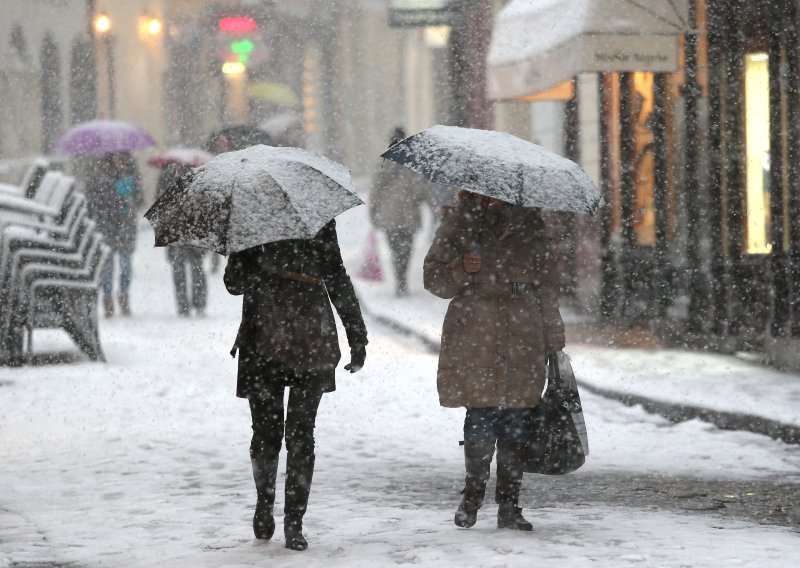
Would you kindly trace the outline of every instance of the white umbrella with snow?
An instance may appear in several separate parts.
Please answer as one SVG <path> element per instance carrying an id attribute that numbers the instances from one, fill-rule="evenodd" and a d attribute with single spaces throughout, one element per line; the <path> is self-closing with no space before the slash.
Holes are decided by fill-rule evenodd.
<path id="1" fill-rule="evenodd" d="M 524 207 L 534 207 L 562 211 L 592 214 L 603 204 L 603 200 L 592 179 L 574 162 L 532 143 L 503 132 L 436 125 L 411 136 L 391 146 L 382 156 L 425 176 L 435 182 L 457 187 Z"/>
<path id="2" fill-rule="evenodd" d="M 342 165 L 309 151 L 298 148 L 257 145 L 238 151 L 220 154 L 204 165 L 189 172 L 163 194 L 145 214 L 156 232 L 156 246 L 173 245 L 195 247 L 226 255 L 265 243 L 288 239 L 306 239 L 314 237 L 320 229 L 338 214 L 363 203 L 355 193 L 349 170 Z"/>

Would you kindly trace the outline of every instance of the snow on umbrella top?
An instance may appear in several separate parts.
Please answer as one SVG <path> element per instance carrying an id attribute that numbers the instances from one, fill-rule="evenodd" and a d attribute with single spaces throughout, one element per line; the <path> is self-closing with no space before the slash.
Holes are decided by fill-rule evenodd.
<path id="1" fill-rule="evenodd" d="M 298 148 L 257 145 L 243 150 L 220 154 L 204 165 L 189 172 L 163 194 L 145 215 L 155 229 L 157 246 L 175 245 L 196 247 L 224 254 L 240 251 L 261 244 L 287 239 L 306 239 L 314 237 L 322 227 L 337 215 L 364 202 L 355 194 L 349 170 L 342 165 L 309 151 Z"/>
<path id="2" fill-rule="evenodd" d="M 139 150 L 157 145 L 154 139 L 144 130 L 127 122 L 116 120 L 93 120 L 73 126 L 57 140 L 53 147 L 53 153 L 59 155 L 94 155 Z"/>
<path id="3" fill-rule="evenodd" d="M 214 157 L 211 153 L 200 149 L 192 148 L 170 148 L 162 153 L 147 160 L 148 165 L 159 168 L 163 168 L 170 164 L 175 164 L 193 167 L 203 165 Z"/>
<path id="4" fill-rule="evenodd" d="M 409 137 L 391 146 L 382 156 L 403 165 L 435 182 L 455 186 L 521 206 L 593 214 L 603 203 L 600 193 L 591 178 L 576 163 L 532 143 L 503 132 L 436 125 Z"/>

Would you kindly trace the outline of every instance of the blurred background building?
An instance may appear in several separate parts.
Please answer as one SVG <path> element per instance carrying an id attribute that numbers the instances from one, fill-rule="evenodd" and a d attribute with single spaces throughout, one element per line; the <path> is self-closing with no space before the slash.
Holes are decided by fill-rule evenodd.
<path id="1" fill-rule="evenodd" d="M 410 133 L 439 122 L 508 131 L 579 161 L 602 188 L 608 205 L 596 218 L 552 214 L 549 219 L 562 251 L 565 296 L 572 306 L 616 326 L 639 326 L 683 344 L 730 350 L 767 350 L 776 363 L 799 367 L 800 311 L 800 77 L 797 0 L 750 1 L 742 0 L 395 0 L 0 0 L 0 159 L 5 166 L 48 151 L 54 139 L 72 124 L 98 117 L 119 118 L 144 127 L 164 146 L 207 146 L 209 135 L 224 126 L 247 123 L 264 129 L 277 144 L 303 145 L 346 163 L 359 181 L 369 179 L 393 127 L 402 124 Z"/>

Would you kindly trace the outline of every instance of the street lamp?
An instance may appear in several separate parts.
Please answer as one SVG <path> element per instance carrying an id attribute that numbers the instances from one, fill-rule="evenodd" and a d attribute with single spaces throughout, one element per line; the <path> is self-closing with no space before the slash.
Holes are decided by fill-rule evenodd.
<path id="1" fill-rule="evenodd" d="M 111 21 L 110 17 L 106 14 L 102 13 L 98 13 L 94 21 L 94 28 L 97 33 L 102 36 L 106 35 L 110 31 L 111 27 Z"/>
<path id="2" fill-rule="evenodd" d="M 163 31 L 163 25 L 161 21 L 158 17 L 147 14 L 143 14 L 139 19 L 139 35 L 144 39 L 158 36 Z"/>
<path id="3" fill-rule="evenodd" d="M 101 43 L 105 52 L 106 64 L 106 70 L 108 82 L 108 107 L 110 118 L 114 118 L 116 113 L 115 94 L 115 70 L 112 40 L 110 32 L 112 25 L 111 18 L 106 14 L 101 12 L 96 15 L 94 22 L 94 28 L 97 38 Z"/>

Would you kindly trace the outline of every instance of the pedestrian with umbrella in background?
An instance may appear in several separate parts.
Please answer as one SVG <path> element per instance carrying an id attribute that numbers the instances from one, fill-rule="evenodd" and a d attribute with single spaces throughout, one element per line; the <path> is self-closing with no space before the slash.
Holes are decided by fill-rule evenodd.
<path id="1" fill-rule="evenodd" d="M 179 317 L 188 317 L 193 309 L 199 317 L 204 314 L 207 297 L 206 280 L 203 265 L 204 251 L 198 248 L 171 246 L 167 248 L 167 258 L 172 268 L 176 303 Z M 182 148 L 172 148 L 148 160 L 148 165 L 161 169 L 156 186 L 156 198 L 160 197 L 170 186 L 174 184 L 193 167 L 201 166 L 213 157 L 210 153 L 198 149 Z"/>
<path id="2" fill-rule="evenodd" d="M 146 132 L 137 126 L 118 120 L 94 120 L 74 126 L 56 141 L 53 150 L 56 155 L 71 155 L 81 159 L 86 169 L 83 180 L 90 214 L 112 251 L 104 267 L 101 278 L 102 299 L 105 315 L 110 317 L 115 313 L 114 292 L 114 271 L 116 261 L 118 278 L 117 287 L 117 302 L 122 315 L 131 315 L 130 298 L 130 287 L 132 279 L 132 260 L 136 242 L 138 209 L 144 202 L 139 172 L 131 152 L 155 146 L 157 142 Z"/>
<path id="3" fill-rule="evenodd" d="M 450 302 L 443 325 L 437 380 L 441 406 L 467 408 L 464 423 L 465 489 L 453 521 L 459 527 L 473 527 L 484 498 L 492 459 L 496 449 L 496 493 L 498 528 L 532 531 L 532 524 L 522 516 L 519 499 L 533 409 L 539 403 L 545 382 L 547 355 L 561 351 L 565 346 L 564 327 L 559 311 L 559 273 L 555 252 L 539 210 L 544 208 L 591 213 L 603 202 L 593 182 L 575 163 L 508 134 L 435 125 L 389 148 L 383 155 L 459 192 L 457 206 L 442 220 L 424 262 L 425 289 Z"/>
<path id="4" fill-rule="evenodd" d="M 408 295 L 407 280 L 408 266 L 412 251 L 414 236 L 421 226 L 421 207 L 425 204 L 436 210 L 428 181 L 391 161 L 384 161 L 374 179 L 369 199 L 370 220 L 375 227 L 384 231 L 388 241 L 394 271 L 396 295 L 402 297 Z M 406 135 L 402 128 L 396 127 L 390 137 L 390 146 L 404 139 Z"/>
<path id="5" fill-rule="evenodd" d="M 314 433 L 317 410 L 323 394 L 335 390 L 334 371 L 341 357 L 331 301 L 343 322 L 350 348 L 350 362 L 344 367 L 353 374 L 363 366 L 366 356 L 367 334 L 354 288 L 345 270 L 336 235 L 334 216 L 363 202 L 356 196 L 348 170 L 339 164 L 303 149 L 259 146 L 222 154 L 183 177 L 154 204 L 146 215 L 155 229 L 157 246 L 174 245 L 195 246 L 229 256 L 224 279 L 229 293 L 243 296 L 242 320 L 232 354 L 239 354 L 237 396 L 249 399 L 252 419 L 251 460 L 257 495 L 253 524 L 255 538 L 269 540 L 276 529 L 273 513 L 280 448 L 285 434 L 287 454 L 284 511 L 285 547 L 304 551 L 308 546 L 301 527 L 307 507 L 315 464 Z M 288 405 L 284 412 L 284 393 L 289 388 Z"/>

